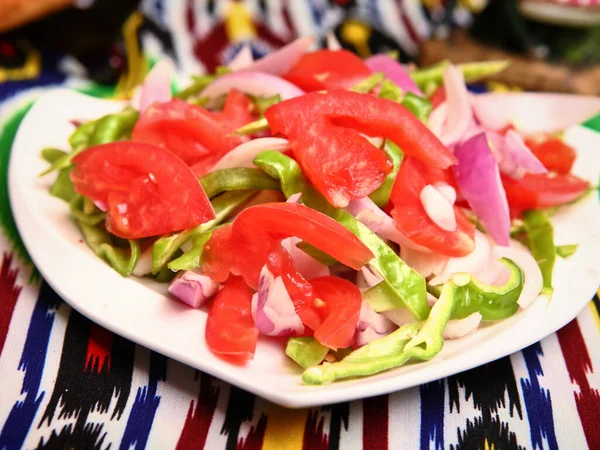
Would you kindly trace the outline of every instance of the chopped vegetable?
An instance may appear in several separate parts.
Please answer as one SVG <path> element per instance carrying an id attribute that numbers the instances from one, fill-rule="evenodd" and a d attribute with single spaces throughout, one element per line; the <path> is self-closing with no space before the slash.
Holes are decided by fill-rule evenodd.
<path id="1" fill-rule="evenodd" d="M 321 363 L 329 351 L 329 348 L 321 344 L 319 341 L 312 337 L 290 337 L 287 342 L 285 351 L 287 356 L 303 368 L 306 369 Z"/>
<path id="2" fill-rule="evenodd" d="M 241 190 L 279 190 L 281 185 L 259 169 L 245 168 L 231 168 L 212 171 L 199 179 L 200 183 L 209 198 L 212 198 L 226 191 Z"/>
<path id="3" fill-rule="evenodd" d="M 385 143 L 384 150 L 392 162 L 393 166 L 392 171 L 388 174 L 380 187 L 373 192 L 369 196 L 378 207 L 384 207 L 389 202 L 390 194 L 404 155 L 400 148 L 392 142 L 386 139 Z"/>
<path id="4" fill-rule="evenodd" d="M 565 259 L 571 256 L 577 251 L 579 244 L 567 244 L 569 245 L 564 245 L 556 246 L 556 254 L 560 257 Z"/>
<path id="5" fill-rule="evenodd" d="M 552 277 L 556 256 L 556 250 L 554 244 L 554 228 L 544 212 L 535 210 L 531 210 L 523 213 L 523 220 L 531 252 L 540 267 L 543 279 L 543 286 L 542 293 L 552 295 L 553 290 Z"/>

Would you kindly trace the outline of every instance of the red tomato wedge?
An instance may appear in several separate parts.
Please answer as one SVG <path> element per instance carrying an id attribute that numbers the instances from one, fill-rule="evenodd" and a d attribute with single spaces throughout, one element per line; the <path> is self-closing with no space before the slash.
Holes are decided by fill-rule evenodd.
<path id="1" fill-rule="evenodd" d="M 414 156 L 433 166 L 445 168 L 455 163 L 455 157 L 431 132 L 428 128 L 403 106 L 394 102 L 369 95 L 334 89 L 325 94 L 313 93 L 285 101 L 270 107 L 265 114 L 273 133 L 285 135 L 290 142 L 293 153 L 305 173 L 318 190 L 336 207 L 345 207 L 352 199 L 364 197 L 380 186 L 393 167 L 384 152 L 370 144 L 360 133 L 388 138 L 401 147 L 405 154 Z"/>
<path id="2" fill-rule="evenodd" d="M 420 192 L 427 184 L 431 184 L 437 181 L 447 181 L 426 168 L 422 162 L 412 157 L 405 157 L 401 165 L 391 193 L 390 200 L 394 207 L 391 213 L 396 227 L 415 243 L 436 252 L 450 256 L 464 256 L 472 252 L 475 246 L 474 238 L 475 227 L 458 207 L 454 207 L 457 223 L 457 229 L 453 232 L 446 231 L 437 226 L 428 216 L 420 200 Z"/>
<path id="3" fill-rule="evenodd" d="M 76 192 L 107 205 L 106 227 L 112 233 L 123 238 L 134 239 L 165 234 L 193 227 L 213 219 L 215 215 L 211 205 L 204 191 L 189 167 L 179 158 L 169 151 L 153 145 L 128 141 L 118 141 L 89 148 L 76 156 L 73 160 L 75 166 L 70 176 Z"/>
<path id="4" fill-rule="evenodd" d="M 353 86 L 371 75 L 371 71 L 361 59 L 353 53 L 347 50 L 319 50 L 314 52 L 304 54 L 298 61 L 283 77 L 307 92 L 338 88 L 347 89 Z"/>
<path id="5" fill-rule="evenodd" d="M 314 301 L 315 297 L 311 283 L 304 278 L 296 269 L 292 258 L 285 248 L 279 245 L 268 255 L 267 265 L 268 269 L 275 277 L 281 276 L 287 291 L 294 304 L 295 309 L 303 324 L 315 331 L 321 324 L 322 320 L 317 310 L 314 306 Z"/>
<path id="6" fill-rule="evenodd" d="M 314 337 L 322 344 L 334 350 L 350 347 L 353 343 L 359 319 L 362 302 L 362 297 L 359 288 L 351 282 L 344 279 L 332 276 L 326 276 L 311 280 L 315 295 L 324 302 L 324 313 L 326 317 L 322 324 L 315 332 Z"/>
<path id="7" fill-rule="evenodd" d="M 542 209 L 562 205 L 574 201 L 584 194 L 590 187 L 589 183 L 571 174 L 562 175 L 542 174 L 534 174 L 528 173 L 520 180 L 515 180 L 509 177 L 502 175 L 502 181 L 507 195 L 507 199 L 513 216 L 519 217 L 521 212 L 531 209 Z"/>
<path id="8" fill-rule="evenodd" d="M 373 256 L 370 250 L 353 234 L 333 219 L 315 210 L 300 204 L 280 203 L 268 203 L 247 208 L 238 215 L 231 226 L 224 227 L 214 233 L 205 245 L 203 255 L 203 271 L 218 283 L 227 279 L 228 273 L 243 276 L 248 285 L 255 289 L 257 288 L 260 271 L 270 254 L 283 238 L 295 236 L 307 242 L 336 259 L 341 263 L 357 270 L 369 261 Z"/>
<path id="9" fill-rule="evenodd" d="M 232 362 L 242 364 L 253 358 L 257 344 L 259 332 L 255 327 L 251 312 L 251 305 L 253 292 L 240 277 L 231 277 L 223 286 L 222 290 L 215 297 L 208 315 L 205 331 L 206 342 L 212 352 Z"/>
<path id="10" fill-rule="evenodd" d="M 165 103 L 155 103 L 145 110 L 136 124 L 132 133 L 132 140 L 154 144 L 165 148 L 176 154 L 189 165 L 194 164 L 208 157 L 217 160 L 223 155 L 245 141 L 246 137 L 230 135 L 234 131 L 253 120 L 250 110 L 250 100 L 243 94 L 233 89 L 227 96 L 223 110 L 219 112 L 211 112 L 201 107 L 190 104 L 177 98 Z"/>
<path id="11" fill-rule="evenodd" d="M 526 144 L 543 165 L 550 171 L 563 175 L 570 173 L 576 157 L 576 153 L 574 149 L 565 143 L 561 139 L 553 138 L 549 138 L 541 141 L 533 139 L 527 139 Z"/>

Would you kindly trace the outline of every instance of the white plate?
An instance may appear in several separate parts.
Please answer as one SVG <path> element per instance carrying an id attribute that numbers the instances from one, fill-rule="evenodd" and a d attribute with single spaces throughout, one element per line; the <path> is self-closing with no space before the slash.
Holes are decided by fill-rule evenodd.
<path id="1" fill-rule="evenodd" d="M 524 348 L 557 330 L 574 318 L 592 297 L 600 282 L 598 256 L 600 252 L 600 209 L 597 194 L 590 195 L 587 200 L 558 214 L 555 219 L 557 244 L 581 243 L 578 253 L 567 260 L 558 259 L 555 272 L 555 294 L 549 306 L 540 298 L 529 308 L 500 323 L 489 325 L 464 338 L 446 343 L 442 352 L 430 362 L 410 365 L 369 378 L 339 382 L 328 386 L 314 387 L 302 385 L 299 370 L 285 357 L 281 343 L 275 340 L 260 340 L 254 361 L 244 367 L 230 365 L 211 354 L 204 342 L 205 311 L 192 309 L 164 296 L 164 287 L 156 283 L 121 277 L 92 253 L 81 241 L 81 236 L 69 217 L 65 203 L 49 195 L 48 187 L 55 176 L 40 178 L 36 176 L 47 166 L 38 156 L 41 148 L 48 146 L 67 148 L 67 138 L 73 130 L 70 119 L 90 119 L 120 109 L 122 104 L 92 98 L 59 88 L 42 96 L 24 119 L 14 142 L 9 172 L 10 199 L 16 221 L 28 251 L 46 280 L 70 305 L 97 323 L 131 340 L 190 365 L 274 402 L 291 407 L 303 407 L 345 401 L 392 392 L 451 375 L 494 360 Z M 567 132 L 566 139 L 580 154 L 574 171 L 596 184 L 600 170 L 600 134 L 576 126 Z"/>

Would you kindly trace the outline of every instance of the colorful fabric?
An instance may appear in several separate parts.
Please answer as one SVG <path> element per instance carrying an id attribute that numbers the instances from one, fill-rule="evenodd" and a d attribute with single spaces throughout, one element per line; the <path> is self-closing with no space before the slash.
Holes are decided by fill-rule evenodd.
<path id="1" fill-rule="evenodd" d="M 10 450 L 23 448 L 72 449 L 328 449 L 571 449 L 600 448 L 600 301 L 597 295 L 573 322 L 544 340 L 513 355 L 457 375 L 400 392 L 354 402 L 301 410 L 287 410 L 104 330 L 69 307 L 36 272 L 28 259 L 11 216 L 6 185 L 10 146 L 22 118 L 44 85 L 72 82 L 45 63 L 32 66 L 29 72 L 0 71 L 7 75 L 0 87 L 0 254 L 0 449 Z M 243 42 L 253 41 L 255 54 L 263 52 L 317 26 L 316 7 L 327 2 L 246 1 L 249 9 L 284 4 L 283 22 L 292 21 L 285 34 L 272 21 L 267 25 L 255 18 L 245 23 L 249 34 L 234 40 L 225 27 L 218 31 L 212 16 L 194 9 L 193 20 L 184 21 L 184 7 L 221 9 L 221 2 L 191 1 L 177 3 L 181 17 L 171 11 L 167 22 L 165 1 L 144 1 L 145 12 L 166 30 L 178 30 L 171 35 L 179 68 L 189 72 L 223 62 Z M 383 7 L 392 1 L 357 1 L 363 7 Z M 600 120 L 586 123 L 600 132 Z M 309 14 L 300 10 L 308 5 L 315 10 Z M 105 92 L 91 87 L 92 94 Z M 405 0 L 400 6 L 404 8 L 411 2 Z"/>

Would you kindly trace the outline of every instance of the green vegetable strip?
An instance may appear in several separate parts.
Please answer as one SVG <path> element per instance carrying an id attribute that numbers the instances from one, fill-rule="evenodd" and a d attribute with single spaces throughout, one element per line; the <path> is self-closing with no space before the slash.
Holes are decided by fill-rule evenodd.
<path id="1" fill-rule="evenodd" d="M 401 366 L 411 359 L 422 360 L 430 360 L 440 352 L 443 346 L 443 332 L 451 315 L 454 304 L 454 295 L 457 285 L 454 281 L 449 281 L 443 288 L 440 298 L 434 305 L 428 318 L 422 325 L 416 323 L 405 325 L 386 337 L 374 341 L 358 349 L 339 362 L 327 363 L 307 369 L 303 374 L 302 378 L 305 383 L 317 385 L 328 384 L 342 378 L 370 375 Z"/>
<path id="2" fill-rule="evenodd" d="M 193 228 L 159 238 L 153 245 L 152 254 L 152 273 L 157 274 L 165 267 L 185 242 L 194 236 L 203 234 L 226 219 L 229 214 L 253 196 L 257 192 L 253 191 L 231 191 L 223 194 L 213 200 L 212 205 L 215 212 L 215 219 Z M 169 268 L 173 270 L 181 262 L 172 266 L 169 264 Z M 185 253 L 178 258 L 186 257 Z M 199 264 L 194 267 L 199 267 Z"/>
<path id="3" fill-rule="evenodd" d="M 350 90 L 359 93 L 368 93 L 372 90 L 378 85 L 384 81 L 385 77 L 384 73 L 378 72 L 371 75 L 365 79 L 353 86 Z"/>
<path id="4" fill-rule="evenodd" d="M 259 132 L 269 130 L 269 125 L 265 117 L 262 118 L 241 127 L 235 131 L 235 135 L 245 135 L 254 134 Z"/>
<path id="5" fill-rule="evenodd" d="M 368 197 L 381 208 L 388 204 L 393 185 L 401 164 L 404 155 L 398 146 L 389 140 L 386 139 L 384 149 L 385 152 L 393 163 L 393 169 L 391 173 L 387 175 L 382 185 Z"/>
<path id="6" fill-rule="evenodd" d="M 403 93 L 401 88 L 391 80 L 385 79 L 382 83 L 379 95 L 380 98 L 387 99 L 399 103 L 402 101 L 402 97 Z"/>
<path id="7" fill-rule="evenodd" d="M 411 111 L 418 119 L 425 123 L 427 123 L 430 114 L 432 110 L 432 106 L 431 102 L 427 99 L 416 95 L 410 92 L 407 92 L 402 101 L 401 104 Z"/>
<path id="8" fill-rule="evenodd" d="M 138 242 L 134 240 L 129 240 L 130 250 L 128 251 L 124 249 L 114 247 L 112 244 L 113 238 L 108 232 L 103 229 L 80 222 L 78 222 L 79 227 L 86 243 L 99 257 L 106 260 L 117 272 L 123 276 L 127 276 L 131 274 L 139 259 L 140 253 L 140 247 Z"/>
<path id="9" fill-rule="evenodd" d="M 64 151 L 59 149 L 53 148 L 44 148 L 41 152 L 41 156 L 44 160 L 50 164 L 54 163 L 54 162 L 60 158 L 65 156 L 67 153 Z"/>
<path id="10" fill-rule="evenodd" d="M 285 354 L 289 357 L 304 369 L 314 366 L 322 362 L 329 351 L 328 347 L 322 345 L 319 341 L 312 337 L 293 337 L 288 339 L 286 345 Z"/>
<path id="11" fill-rule="evenodd" d="M 426 286 L 424 278 L 404 263 L 394 251 L 388 246 L 379 237 L 351 215 L 340 209 L 334 208 L 313 188 L 303 175 L 299 166 L 294 160 L 278 152 L 272 151 L 265 151 L 258 155 L 253 162 L 271 176 L 280 180 L 283 193 L 287 197 L 302 191 L 301 202 L 310 207 L 324 213 L 339 222 L 361 240 L 372 252 L 374 257 L 370 264 L 383 278 L 395 294 L 395 301 L 389 309 L 397 308 L 406 306 L 417 320 L 423 320 L 428 316 L 430 309 L 426 295 Z"/>
<path id="12" fill-rule="evenodd" d="M 570 244 L 566 245 L 556 246 L 556 253 L 559 257 L 563 258 L 567 258 L 571 256 L 576 252 L 578 248 L 578 244 Z"/>
<path id="13" fill-rule="evenodd" d="M 175 98 L 186 100 L 199 94 L 214 80 L 217 78 L 215 75 L 202 75 L 194 78 L 194 83 L 190 85 L 190 86 L 175 94 L 174 95 Z"/>
<path id="14" fill-rule="evenodd" d="M 202 176 L 199 180 L 208 197 L 212 198 L 225 191 L 238 190 L 280 190 L 280 184 L 261 170 L 252 168 L 231 168 L 214 171 Z"/>
<path id="15" fill-rule="evenodd" d="M 487 285 L 471 277 L 465 285 L 457 288 L 455 294 L 455 302 L 454 309 L 452 313 L 452 319 L 462 319 L 472 314 L 477 312 L 482 315 L 483 320 L 501 320 L 511 316 L 516 313 L 519 307 L 517 302 L 522 291 L 524 283 L 524 276 L 522 270 L 513 262 L 503 257 L 500 261 L 510 269 L 510 276 L 507 282 L 502 286 Z"/>
<path id="16" fill-rule="evenodd" d="M 72 216 L 80 222 L 89 225 L 93 226 L 98 224 L 102 222 L 105 217 L 105 213 L 99 210 L 92 204 L 93 210 L 89 208 L 86 201 L 86 198 L 80 195 L 76 195 L 76 196 L 70 203 L 70 212 Z"/>
<path id="17" fill-rule="evenodd" d="M 200 267 L 202 254 L 204 245 L 210 238 L 212 234 L 211 230 L 206 232 L 192 237 L 192 248 L 177 258 L 170 262 L 167 266 L 171 271 L 190 270 Z"/>
<path id="18" fill-rule="evenodd" d="M 261 117 L 263 116 L 265 111 L 271 106 L 280 102 L 281 102 L 281 97 L 279 93 L 275 95 L 270 97 L 254 97 L 253 100 L 255 106 L 259 113 Z"/>
<path id="19" fill-rule="evenodd" d="M 527 233 L 529 245 L 531 251 L 540 268 L 543 278 L 543 285 L 542 294 L 552 295 L 553 291 L 552 280 L 553 270 L 556 258 L 556 251 L 554 243 L 554 231 L 551 223 L 544 212 L 536 210 L 531 210 L 524 213 L 523 218 L 524 227 Z"/>
<path id="20" fill-rule="evenodd" d="M 59 198 L 69 203 L 74 200 L 77 194 L 74 190 L 74 188 L 70 178 L 72 167 L 65 167 L 67 168 L 60 169 L 57 177 L 55 181 L 52 185 L 50 189 L 50 193 L 54 196 Z"/>
<path id="21" fill-rule="evenodd" d="M 510 65 L 510 60 L 500 60 L 496 61 L 489 61 L 461 64 L 457 66 L 463 73 L 466 82 L 474 82 L 500 73 Z M 410 75 L 423 91 L 427 85 L 434 84 L 437 86 L 441 86 L 443 82 L 443 74 L 450 62 L 444 61 L 435 65 L 410 72 Z"/>
<path id="22" fill-rule="evenodd" d="M 89 146 L 93 146 L 116 141 L 124 135 L 130 133 L 139 117 L 139 111 L 129 108 L 119 113 L 109 115 L 99 119 L 89 142 Z"/>
<path id="23" fill-rule="evenodd" d="M 329 266 L 335 265 L 339 262 L 333 258 L 305 241 L 301 241 L 295 246 L 322 264 Z"/>
<path id="24" fill-rule="evenodd" d="M 71 147 L 72 151 L 76 152 L 81 150 L 83 148 L 87 148 L 89 142 L 95 130 L 97 123 L 99 119 L 90 121 L 83 124 L 78 127 L 69 138 L 69 143 Z"/>

